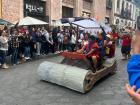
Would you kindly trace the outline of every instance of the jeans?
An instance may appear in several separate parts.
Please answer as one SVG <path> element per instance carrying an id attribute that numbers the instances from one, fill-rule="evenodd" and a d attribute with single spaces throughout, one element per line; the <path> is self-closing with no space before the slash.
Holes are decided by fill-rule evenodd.
<path id="1" fill-rule="evenodd" d="M 12 48 L 12 52 L 11 61 L 12 64 L 17 64 L 18 58 L 17 59 L 18 55 L 18 49 L 16 48 Z"/>
<path id="2" fill-rule="evenodd" d="M 37 42 L 37 55 L 40 55 L 41 47 L 41 43 L 39 42 Z"/>
<path id="3" fill-rule="evenodd" d="M 77 44 L 71 44 L 71 48 L 70 46 L 72 52 L 74 52 L 76 45 Z"/>
<path id="4" fill-rule="evenodd" d="M 63 51 L 66 50 L 70 49 L 69 48 L 69 45 L 67 44 L 63 44 Z"/>
<path id="5" fill-rule="evenodd" d="M 24 50 L 24 56 L 26 57 L 30 57 L 30 47 L 25 47 Z"/>
<path id="6" fill-rule="evenodd" d="M 0 50 L 0 62 L 3 66 L 4 63 L 6 63 L 6 52 L 8 52 L 4 50 Z"/>
<path id="7" fill-rule="evenodd" d="M 62 51 L 63 49 L 63 43 L 58 43 L 58 51 Z"/>
<path id="8" fill-rule="evenodd" d="M 54 49 L 55 45 L 53 43 L 53 45 L 49 43 L 47 43 L 47 47 L 49 52 L 50 50 L 53 54 L 55 51 L 55 47 Z"/>

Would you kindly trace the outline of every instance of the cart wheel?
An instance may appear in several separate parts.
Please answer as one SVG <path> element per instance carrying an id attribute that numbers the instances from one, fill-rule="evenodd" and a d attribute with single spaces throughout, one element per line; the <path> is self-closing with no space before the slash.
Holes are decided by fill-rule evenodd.
<path id="1" fill-rule="evenodd" d="M 114 70 L 109 74 L 113 75 L 116 74 L 117 70 L 117 62 L 116 60 L 112 68 Z"/>
<path id="2" fill-rule="evenodd" d="M 86 75 L 85 79 L 84 88 L 86 94 L 88 92 L 91 91 L 91 89 L 92 89 L 94 84 L 93 79 L 93 75 L 94 74 L 90 73 Z"/>

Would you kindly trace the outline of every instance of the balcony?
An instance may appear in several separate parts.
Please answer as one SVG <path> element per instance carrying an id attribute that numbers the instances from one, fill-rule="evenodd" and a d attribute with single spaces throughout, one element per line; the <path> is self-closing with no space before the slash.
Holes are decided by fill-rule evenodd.
<path id="1" fill-rule="evenodd" d="M 107 0 L 106 4 L 106 8 L 111 10 L 112 8 L 112 0 Z"/>
<path id="2" fill-rule="evenodd" d="M 133 20 L 131 16 L 132 16 L 131 12 L 129 11 L 123 11 L 122 10 L 121 15 L 120 17 L 125 19 L 132 20 Z"/>

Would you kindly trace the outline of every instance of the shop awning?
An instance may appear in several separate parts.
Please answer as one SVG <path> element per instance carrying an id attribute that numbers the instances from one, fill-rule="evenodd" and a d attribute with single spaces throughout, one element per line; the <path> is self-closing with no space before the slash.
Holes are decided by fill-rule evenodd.
<path id="1" fill-rule="evenodd" d="M 100 25 L 95 21 L 91 19 L 83 19 L 85 20 L 76 21 L 71 23 L 73 24 L 86 29 L 95 29 L 98 28 L 96 29 L 100 28 Z"/>
<path id="2" fill-rule="evenodd" d="M 63 24 L 66 23 L 70 23 L 76 21 L 82 20 L 86 18 L 80 17 L 74 17 L 72 18 L 62 18 L 61 21 Z"/>
<path id="3" fill-rule="evenodd" d="M 19 21 L 18 26 L 23 26 L 36 25 L 45 25 L 49 23 L 33 18 L 31 17 L 27 17 L 23 18 L 23 19 Z"/>
<path id="4" fill-rule="evenodd" d="M 3 19 L 0 19 L 0 25 L 12 25 L 12 23 Z"/>

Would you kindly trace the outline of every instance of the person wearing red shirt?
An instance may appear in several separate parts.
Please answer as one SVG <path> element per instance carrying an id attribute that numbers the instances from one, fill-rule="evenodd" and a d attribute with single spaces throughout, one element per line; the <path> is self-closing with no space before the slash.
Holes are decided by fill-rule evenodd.
<path id="1" fill-rule="evenodd" d="M 125 57 L 126 60 L 128 55 L 129 58 L 130 57 L 131 45 L 131 39 L 129 35 L 124 35 L 122 38 L 122 49 L 121 47 L 122 56 Z"/>
<path id="2" fill-rule="evenodd" d="M 113 31 L 112 34 L 114 40 L 117 40 L 119 36 L 117 32 Z"/>
<path id="3" fill-rule="evenodd" d="M 92 66 L 94 74 L 96 72 L 98 60 L 100 59 L 100 58 L 99 54 L 100 56 L 99 47 L 96 41 L 94 36 L 89 36 L 89 43 L 84 46 L 82 46 L 84 47 L 80 50 L 76 52 L 82 52 L 86 54 L 87 58 L 90 62 Z"/>

